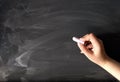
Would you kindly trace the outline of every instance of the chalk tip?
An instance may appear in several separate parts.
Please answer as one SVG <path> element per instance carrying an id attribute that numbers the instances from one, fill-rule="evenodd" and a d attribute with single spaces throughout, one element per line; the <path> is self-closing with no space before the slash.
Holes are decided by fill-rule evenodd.
<path id="1" fill-rule="evenodd" d="M 74 37 L 72 37 L 72 40 L 76 42 L 77 39 L 78 41 L 78 38 Z"/>

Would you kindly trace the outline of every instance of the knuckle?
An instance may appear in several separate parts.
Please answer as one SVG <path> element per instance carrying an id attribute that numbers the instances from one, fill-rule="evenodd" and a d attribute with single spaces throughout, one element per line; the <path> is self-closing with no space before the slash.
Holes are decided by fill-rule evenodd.
<path id="1" fill-rule="evenodd" d="M 88 34 L 91 36 L 94 36 L 94 34 L 92 33 Z"/>
<path id="2" fill-rule="evenodd" d="M 99 42 L 103 43 L 103 42 L 100 38 L 99 40 L 98 38 Z"/>
<path id="3" fill-rule="evenodd" d="M 90 35 L 88 34 L 84 35 L 82 38 L 84 39 L 88 37 Z"/>

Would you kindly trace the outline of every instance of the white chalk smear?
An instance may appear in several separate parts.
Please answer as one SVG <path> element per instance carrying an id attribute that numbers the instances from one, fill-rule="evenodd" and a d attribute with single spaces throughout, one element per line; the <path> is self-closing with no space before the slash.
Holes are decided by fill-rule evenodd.
<path id="1" fill-rule="evenodd" d="M 79 39 L 75 37 L 72 37 L 72 40 L 78 43 L 84 44 L 84 42 Z"/>
<path id="2" fill-rule="evenodd" d="M 23 67 L 27 67 L 28 66 L 28 62 L 30 58 L 30 56 L 32 52 L 33 51 L 28 51 L 23 53 L 14 60 L 16 61 L 15 65 Z"/>

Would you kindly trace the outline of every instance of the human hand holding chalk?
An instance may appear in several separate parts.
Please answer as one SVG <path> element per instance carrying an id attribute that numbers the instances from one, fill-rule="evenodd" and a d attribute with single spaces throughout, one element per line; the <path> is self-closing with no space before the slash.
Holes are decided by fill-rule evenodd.
<path id="1" fill-rule="evenodd" d="M 79 39 L 75 37 L 72 37 L 72 40 L 78 43 L 84 44 L 84 42 Z"/>
<path id="2" fill-rule="evenodd" d="M 99 39 L 92 33 L 88 34 L 84 36 L 80 39 L 75 37 L 72 38 L 72 40 L 78 43 L 81 43 L 79 44 L 78 45 L 78 46 L 82 53 L 84 53 L 84 54 L 89 60 L 98 65 L 107 71 L 111 74 L 117 79 L 120 81 L 120 63 L 109 57 L 107 55 L 104 48 L 103 42 Z M 81 39 L 83 40 L 85 41 L 81 41 Z M 79 45 L 82 44 L 84 45 Z"/>
<path id="3" fill-rule="evenodd" d="M 89 41 L 85 41 L 85 42 L 75 37 L 72 37 L 72 40 L 76 42 L 84 45 L 85 46 L 87 46 L 91 44 L 91 42 Z"/>

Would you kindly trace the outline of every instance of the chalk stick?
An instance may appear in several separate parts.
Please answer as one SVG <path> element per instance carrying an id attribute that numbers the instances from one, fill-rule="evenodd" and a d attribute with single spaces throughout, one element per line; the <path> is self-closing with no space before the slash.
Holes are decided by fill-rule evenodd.
<path id="1" fill-rule="evenodd" d="M 84 44 L 84 42 L 79 39 L 75 37 L 72 37 L 72 40 L 78 43 Z"/>

